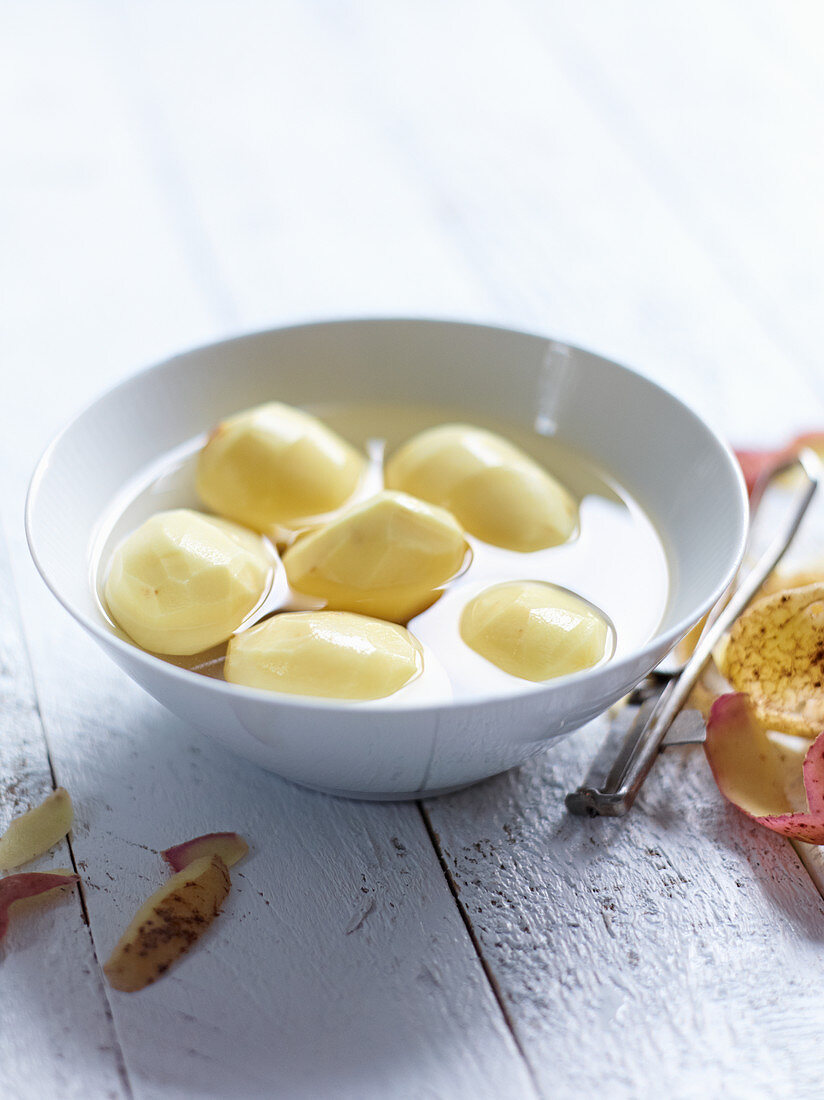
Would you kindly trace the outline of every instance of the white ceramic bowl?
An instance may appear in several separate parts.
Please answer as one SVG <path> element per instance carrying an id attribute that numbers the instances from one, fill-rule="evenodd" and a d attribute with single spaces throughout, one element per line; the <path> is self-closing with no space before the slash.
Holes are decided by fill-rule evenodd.
<path id="1" fill-rule="evenodd" d="M 304 325 L 241 337 L 176 356 L 120 384 L 79 415 L 50 446 L 33 476 L 27 508 L 27 536 L 38 569 L 58 599 L 125 671 L 168 708 L 229 747 L 292 780 L 338 794 L 370 798 L 406 798 L 453 789 L 517 765 L 603 711 L 632 688 L 717 599 L 740 564 L 747 527 L 747 503 L 742 479 L 730 450 L 696 416 L 666 391 L 631 371 L 582 350 L 552 345 L 543 337 L 479 325 L 419 320 L 355 320 Z M 367 707 L 267 693 L 209 679 L 159 660 L 117 637 L 100 614 L 89 577 L 92 534 L 124 485 L 164 454 L 207 429 L 227 414 L 272 399 L 299 405 L 339 400 L 431 404 L 463 408 L 466 418 L 491 415 L 532 427 L 538 415 L 555 423 L 559 440 L 571 443 L 605 469 L 642 505 L 658 530 L 667 556 L 672 583 L 661 626 L 642 648 L 593 669 L 504 697 L 406 705 L 374 704 Z"/>

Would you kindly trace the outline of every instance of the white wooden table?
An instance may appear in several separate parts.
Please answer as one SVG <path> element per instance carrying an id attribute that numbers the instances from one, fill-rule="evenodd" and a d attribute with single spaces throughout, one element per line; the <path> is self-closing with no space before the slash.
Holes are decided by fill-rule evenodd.
<path id="1" fill-rule="evenodd" d="M 824 903 L 794 849 L 722 804 L 699 749 L 667 754 L 628 820 L 594 822 L 566 817 L 561 796 L 579 781 L 606 727 L 598 721 L 529 766 L 439 801 L 391 806 L 339 801 L 299 789 L 232 756 L 164 711 L 105 660 L 45 590 L 28 560 L 21 523 L 25 484 L 40 450 L 66 419 L 105 387 L 164 354 L 239 331 L 325 316 L 407 314 L 486 320 L 553 334 L 625 361 L 667 385 L 736 442 L 770 442 L 823 422 L 824 16 L 816 0 L 696 0 L 687 6 L 643 0 L 238 1 L 6 0 L 0 8 L 2 271 L 2 517 L 7 548 L 0 556 L 0 826 L 58 782 L 72 791 L 78 814 L 71 841 L 39 864 L 78 867 L 83 889 L 14 924 L 0 962 L 0 1097 L 496 1098 L 820 1097 Z M 254 844 L 222 916 L 204 942 L 162 982 L 133 997 L 109 990 L 98 969 L 132 912 L 162 877 L 157 849 L 211 829 L 238 829 Z"/>

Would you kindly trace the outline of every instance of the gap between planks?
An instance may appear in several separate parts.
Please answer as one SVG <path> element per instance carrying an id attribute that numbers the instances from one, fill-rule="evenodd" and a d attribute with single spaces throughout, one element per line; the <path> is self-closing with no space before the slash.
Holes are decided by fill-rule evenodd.
<path id="1" fill-rule="evenodd" d="M 20 660 L 28 674 L 34 708 L 32 723 L 41 740 L 52 789 L 59 786 L 52 751 L 42 713 L 37 681 L 22 617 L 17 585 L 14 582 L 13 567 L 4 525 L 0 516 L 0 575 L 5 575 L 8 586 L 5 601 L 8 614 L 7 624 L 20 648 Z M 112 1053 L 115 1068 L 126 1098 L 133 1100 L 134 1094 L 127 1069 L 123 1050 L 107 988 L 102 976 L 102 969 L 90 921 L 86 899 L 84 882 L 75 852 L 71 829 L 64 839 L 73 871 L 77 875 L 76 894 L 80 908 L 82 920 L 88 934 L 93 963 L 98 967 L 97 986 L 101 996 L 102 1007 L 112 1031 Z"/>
<path id="2" fill-rule="evenodd" d="M 458 885 L 450 872 L 441 848 L 440 839 L 433 826 L 427 810 L 423 802 L 417 799 L 416 805 L 449 890 L 495 1000 L 512 1038 L 514 1044 L 525 1065 L 537 1094 L 543 1096 L 542 1090 L 522 1044 L 513 1020 L 506 1004 L 503 993 L 491 967 L 484 954 L 468 913 L 460 898 Z"/>

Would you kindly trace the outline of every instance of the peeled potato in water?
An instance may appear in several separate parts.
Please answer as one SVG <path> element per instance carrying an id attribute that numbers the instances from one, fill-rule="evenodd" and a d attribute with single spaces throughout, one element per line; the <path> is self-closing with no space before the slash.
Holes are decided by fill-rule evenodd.
<path id="1" fill-rule="evenodd" d="M 328 609 L 350 611 L 403 623 L 426 608 L 438 597 L 444 585 L 462 569 L 470 550 L 462 529 L 451 513 L 402 493 L 385 491 L 347 510 L 328 524 L 303 534 L 283 555 L 283 562 L 290 585 L 301 593 L 323 599 Z"/>
<path id="2" fill-rule="evenodd" d="M 156 514 L 126 538 L 114 551 L 104 589 L 105 601 L 114 620 L 142 648 L 161 654 L 190 656 L 225 641 L 259 603 L 268 586 L 273 564 L 262 538 L 233 524 L 185 508 Z"/>
<path id="3" fill-rule="evenodd" d="M 299 409 L 273 402 L 240 413 L 225 420 L 213 431 L 198 458 L 196 481 L 197 490 L 204 503 L 218 513 L 262 532 L 297 526 L 308 517 L 325 514 L 343 505 L 356 489 L 366 467 L 366 458 L 315 417 Z"/>
<path id="4" fill-rule="evenodd" d="M 537 682 L 580 671 L 598 664 L 607 654 L 612 638 L 611 628 L 606 618 L 584 600 L 565 590 L 543 582 L 513 581 L 494 585 L 484 590 L 466 605 L 460 618 L 460 633 L 464 642 L 483 657 L 510 675 Z"/>
<path id="5" fill-rule="evenodd" d="M 505 439 L 491 432 L 463 424 L 449 424 L 426 430 L 412 438 L 389 459 L 386 468 L 386 483 L 389 488 L 400 490 L 448 509 L 469 532 L 485 542 L 511 550 L 528 552 L 555 546 L 568 540 L 575 531 L 578 520 L 577 504 L 569 492 L 529 456 Z"/>
<path id="6" fill-rule="evenodd" d="M 276 615 L 233 637 L 229 645 L 224 670 L 225 680 L 238 684 L 286 693 L 329 698 L 368 700 L 390 696 L 421 674 L 423 659 L 420 645 L 402 626 L 361 615 L 332 611 L 289 612 Z"/>

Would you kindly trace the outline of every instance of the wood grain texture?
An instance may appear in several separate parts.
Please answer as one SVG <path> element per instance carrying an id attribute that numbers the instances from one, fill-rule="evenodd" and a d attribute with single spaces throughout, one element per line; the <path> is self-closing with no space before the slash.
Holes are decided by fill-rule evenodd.
<path id="1" fill-rule="evenodd" d="M 37 577 L 22 582 L 29 609 L 28 628 L 41 704 L 57 772 L 78 806 L 74 842 L 96 946 L 104 959 L 141 902 L 169 875 L 158 852 L 169 845 L 211 830 L 237 830 L 251 843 L 252 855 L 232 871 L 233 888 L 221 914 L 202 941 L 164 980 L 137 995 L 109 994 L 135 1096 L 202 1095 L 296 1097 L 414 1095 L 520 1098 L 535 1095 L 530 1079 L 490 989 L 414 805 L 370 805 L 337 800 L 301 790 L 233 756 L 172 717 L 121 676 L 65 616 L 55 616 Z M 57 642 L 64 656 L 58 667 L 48 658 Z"/>
<path id="2" fill-rule="evenodd" d="M 190 3 L 177 4 L 170 19 L 168 4 L 153 0 L 144 6 L 121 6 L 113 23 L 113 47 L 119 50 L 122 83 L 141 89 L 140 109 L 148 151 L 159 174 L 197 223 L 210 254 L 217 257 L 222 279 L 244 327 L 255 328 L 303 317 L 345 316 L 358 313 L 487 316 L 493 307 L 475 263 L 449 231 L 450 214 L 412 172 L 351 90 L 363 58 L 336 30 L 334 13 L 319 24 L 306 4 L 292 0 L 269 5 L 243 0 L 229 13 L 222 2 L 198 3 L 196 20 Z"/>
<path id="3" fill-rule="evenodd" d="M 571 79 L 645 171 L 646 176 L 763 325 L 764 332 L 815 381 L 821 381 L 821 345 L 824 329 L 820 305 L 822 285 L 820 257 L 824 239 L 824 216 L 819 199 L 824 183 L 824 153 L 819 139 L 824 48 L 820 11 L 814 4 L 762 2 L 754 6 L 704 1 L 676 11 L 638 1 L 616 7 L 608 3 L 543 5 L 530 2 L 531 17 Z"/>
<path id="4" fill-rule="evenodd" d="M 638 34 L 639 20 L 624 24 L 623 9 L 605 2 L 586 5 L 512 5 L 497 1 L 418 5 L 415 9 L 366 0 L 343 8 L 318 2 L 318 31 L 359 60 L 352 76 L 352 92 L 421 185 L 432 190 L 451 217 L 445 226 L 471 258 L 494 298 L 497 314 L 512 324 L 549 332 L 631 364 L 665 384 L 732 438 L 769 438 L 800 417 L 797 394 L 820 410 L 821 394 L 765 319 L 765 312 L 739 288 L 738 269 L 727 268 L 685 220 L 672 196 L 654 177 L 640 150 L 631 142 L 611 109 L 595 97 L 563 35 L 552 36 L 552 23 L 588 17 L 607 53 L 615 44 L 602 30 L 600 14 L 620 28 L 622 63 L 640 84 L 647 57 L 665 58 L 667 6 L 657 9 L 658 34 Z M 677 103 L 696 130 L 715 125 L 711 105 L 685 97 Z M 708 150 L 691 168 L 710 187 L 727 162 Z M 679 95 L 680 82 L 660 79 L 649 102 Z M 734 45 L 729 33 L 711 48 L 720 55 Z M 781 101 L 782 118 L 792 118 L 794 100 Z M 730 115 L 739 106 L 717 91 Z M 761 95 L 772 95 L 768 73 Z M 728 23 L 739 6 L 727 3 Z M 775 383 L 792 379 L 790 390 Z M 675 142 L 681 122 L 668 138 Z"/>
<path id="5" fill-rule="evenodd" d="M 814 1058 L 824 1014 L 809 993 L 810 976 L 818 971 L 824 935 L 824 904 L 788 844 L 748 822 L 720 798 L 700 750 L 670 750 L 654 770 L 637 806 L 626 820 L 583 820 L 566 815 L 562 795 L 580 782 L 582 754 L 593 753 L 605 727 L 597 723 L 530 766 L 489 782 L 485 787 L 427 803 L 427 812 L 485 955 L 544 1094 L 561 1097 L 591 1094 L 606 1087 L 611 1098 L 779 1095 L 786 1098 L 815 1095 L 820 1075 Z"/>
<path id="6" fill-rule="evenodd" d="M 39 1096 L 82 1097 L 124 1097 L 129 1095 L 119 1047 L 78 891 L 74 890 L 12 915 L 9 932 L 0 948 L 0 1095 L 10 1098 L 33 1094 L 33 1082 Z M 39 803 L 53 788 L 46 743 L 34 694 L 3 532 L 0 526 L 0 816 L 0 835 L 14 816 Z M 65 841 L 25 867 L 26 871 L 72 867 L 72 856 Z"/>
<path id="7" fill-rule="evenodd" d="M 0 117 L 4 170 L 0 175 L 0 205 L 5 213 L 0 269 L 3 292 L 3 433 L 0 456 L 22 480 L 4 481 L 3 492 L 17 494 L 4 510 L 11 534 L 21 524 L 20 490 L 40 451 L 71 415 L 116 380 L 178 348 L 215 338 L 229 323 L 200 287 L 198 257 L 190 253 L 184 231 L 177 225 L 165 189 L 148 165 L 126 106 L 111 90 L 115 62 L 101 26 L 97 6 L 84 0 L 69 8 L 57 2 L 11 0 L 0 9 L 0 95 L 9 108 Z"/>

